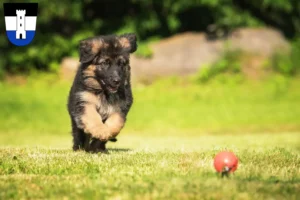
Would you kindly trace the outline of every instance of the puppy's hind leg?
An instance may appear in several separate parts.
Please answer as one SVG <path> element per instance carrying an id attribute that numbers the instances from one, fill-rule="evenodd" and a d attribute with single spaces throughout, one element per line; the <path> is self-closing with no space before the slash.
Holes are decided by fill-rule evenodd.
<path id="1" fill-rule="evenodd" d="M 102 152 L 103 153 L 107 153 L 106 147 L 106 143 L 108 142 L 105 141 L 101 141 L 98 139 L 93 138 L 91 143 L 90 146 L 90 151 L 94 153 Z"/>
<path id="2" fill-rule="evenodd" d="M 87 134 L 85 134 L 83 130 L 77 127 L 75 122 L 72 119 L 72 127 L 73 143 L 73 150 L 76 151 L 81 149 L 85 149 L 85 144 L 87 139 L 89 139 Z"/>

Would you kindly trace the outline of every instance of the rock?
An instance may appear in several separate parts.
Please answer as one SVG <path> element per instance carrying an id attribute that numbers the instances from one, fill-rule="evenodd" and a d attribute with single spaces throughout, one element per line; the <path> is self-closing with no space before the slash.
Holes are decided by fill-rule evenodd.
<path id="1" fill-rule="evenodd" d="M 280 32 L 269 28 L 245 28 L 236 30 L 225 40 L 207 40 L 207 39 L 204 33 L 195 33 L 189 32 L 176 35 L 166 39 L 164 39 L 150 46 L 154 53 L 151 59 L 140 58 L 133 56 L 131 60 L 133 79 L 137 80 L 141 79 L 143 80 L 152 79 L 156 77 L 171 75 L 185 75 L 197 72 L 202 66 L 211 64 L 221 58 L 225 49 L 238 49 L 244 52 L 246 52 L 267 57 L 271 55 L 278 50 L 284 51 L 289 49 L 289 44 Z"/>
<path id="2" fill-rule="evenodd" d="M 151 59 L 137 58 L 139 57 L 134 56 L 131 58 L 131 62 L 133 77 L 137 79 L 142 78 L 142 79 L 170 75 L 184 75 L 193 73 L 198 70 L 199 67 L 213 62 L 218 59 L 222 49 L 222 41 L 207 41 L 204 33 L 197 33 L 187 32 L 189 33 L 179 34 L 167 39 L 162 40 L 159 42 L 154 44 L 150 47 L 153 51 L 153 55 Z"/>
<path id="3" fill-rule="evenodd" d="M 229 38 L 229 41 L 231 45 L 231 48 L 235 49 L 239 49 L 243 51 L 244 52 L 246 52 L 254 54 L 266 56 L 270 56 L 276 52 L 277 51 L 288 51 L 289 49 L 289 44 L 287 41 L 280 32 L 273 29 L 265 28 L 249 28 L 245 29 L 239 29 L 233 32 Z"/>

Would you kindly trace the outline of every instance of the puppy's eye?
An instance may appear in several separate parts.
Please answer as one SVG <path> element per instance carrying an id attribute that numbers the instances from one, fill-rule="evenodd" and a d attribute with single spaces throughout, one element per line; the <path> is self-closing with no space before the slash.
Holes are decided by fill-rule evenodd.
<path id="1" fill-rule="evenodd" d="M 125 60 L 119 60 L 118 63 L 118 65 L 123 66 L 127 63 L 126 62 Z"/>

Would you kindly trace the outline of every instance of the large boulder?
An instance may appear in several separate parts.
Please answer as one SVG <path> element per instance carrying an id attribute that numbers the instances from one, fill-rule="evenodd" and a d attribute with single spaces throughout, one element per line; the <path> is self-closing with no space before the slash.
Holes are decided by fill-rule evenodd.
<path id="1" fill-rule="evenodd" d="M 231 33 L 227 39 L 213 40 L 208 40 L 204 33 L 195 33 L 189 32 L 175 35 L 175 36 L 165 39 L 151 45 L 151 48 L 153 52 L 153 56 L 149 59 L 141 58 L 133 56 L 131 60 L 132 70 L 134 79 L 152 79 L 155 77 L 170 75 L 182 75 L 191 74 L 197 72 L 202 66 L 210 64 L 221 58 L 224 51 L 230 49 L 237 49 L 248 53 L 267 57 L 271 55 L 277 50 L 284 51 L 289 49 L 289 44 L 280 32 L 269 28 L 244 28 L 242 29 L 238 29 Z"/>
<path id="2" fill-rule="evenodd" d="M 288 51 L 289 49 L 289 44 L 288 42 L 283 36 L 280 32 L 274 29 L 266 28 L 248 28 L 244 29 L 239 29 L 232 33 L 229 38 L 230 48 L 239 49 L 244 52 L 247 52 L 253 54 L 265 56 L 267 57 L 272 55 L 273 54 L 277 51 Z"/>
<path id="3" fill-rule="evenodd" d="M 139 58 L 135 56 L 132 57 L 131 62 L 133 78 L 144 78 L 156 76 L 163 76 L 177 74 L 190 74 L 196 71 L 200 66 L 204 64 L 211 63 L 217 59 L 221 53 L 222 45 L 222 41 L 207 41 L 204 33 L 193 33 L 189 32 L 187 33 L 179 34 L 161 41 L 150 46 L 153 52 L 153 56 L 149 59 Z"/>

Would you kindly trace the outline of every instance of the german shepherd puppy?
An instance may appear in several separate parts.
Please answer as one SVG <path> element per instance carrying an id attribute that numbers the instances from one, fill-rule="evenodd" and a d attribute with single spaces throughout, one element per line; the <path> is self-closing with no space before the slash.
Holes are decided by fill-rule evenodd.
<path id="1" fill-rule="evenodd" d="M 137 46 L 135 34 L 130 33 L 118 36 L 114 35 L 101 36 L 90 38 L 80 41 L 79 49 L 80 53 L 80 60 L 81 64 L 78 70 L 69 94 L 68 103 L 68 111 L 71 119 L 73 140 L 73 151 L 81 149 L 90 152 L 102 152 L 107 150 L 105 146 L 107 141 L 116 141 L 116 137 L 124 126 L 127 114 L 129 111 L 133 102 L 130 79 L 130 65 L 129 61 L 130 53 L 136 52 Z"/>

